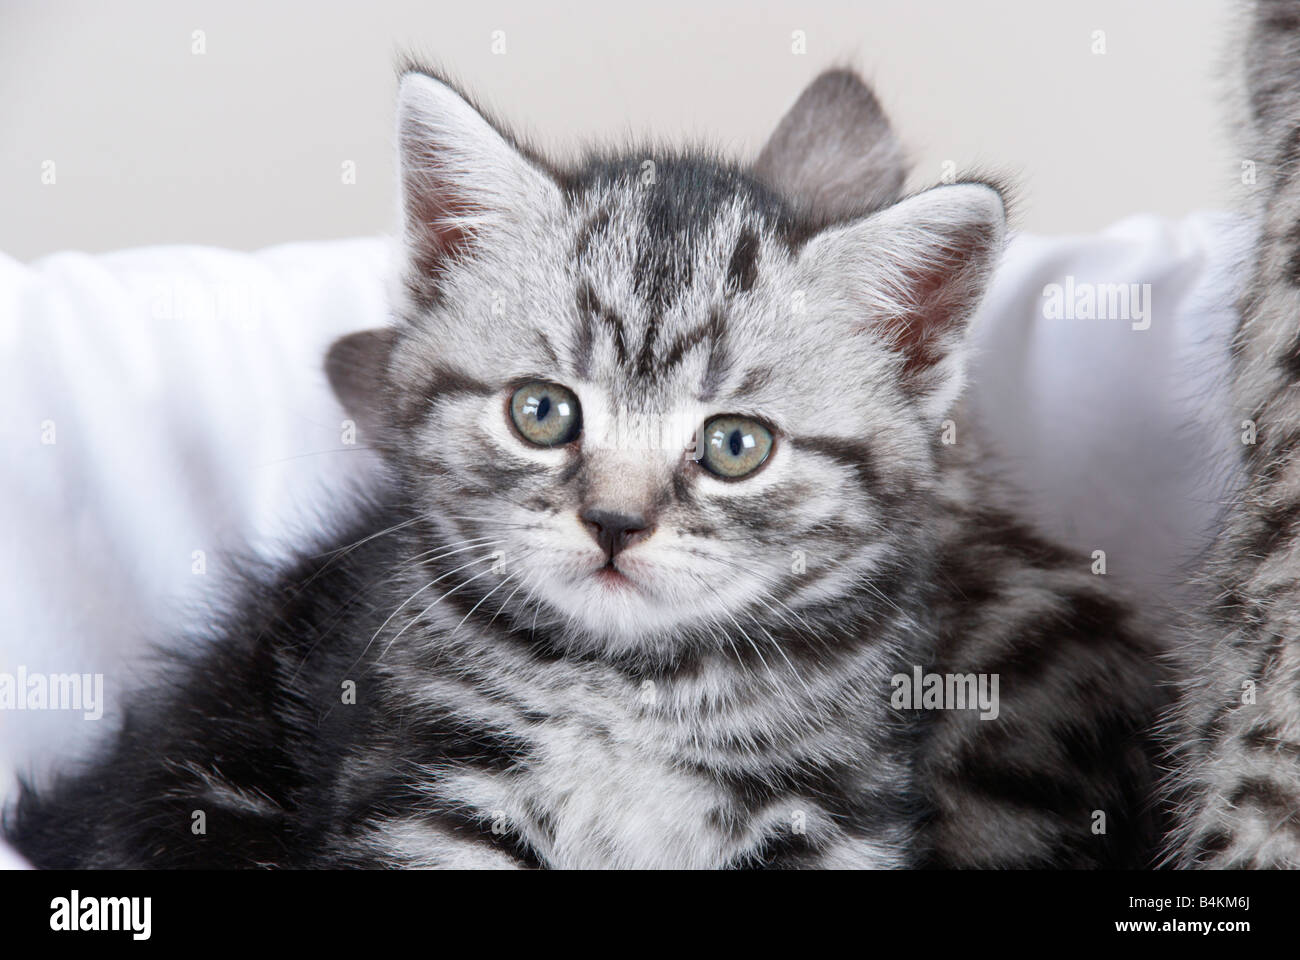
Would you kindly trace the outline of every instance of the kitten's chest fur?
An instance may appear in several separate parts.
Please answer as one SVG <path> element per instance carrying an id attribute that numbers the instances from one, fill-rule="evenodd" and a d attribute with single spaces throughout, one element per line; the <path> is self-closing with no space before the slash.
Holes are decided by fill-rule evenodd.
<path id="1" fill-rule="evenodd" d="M 428 768 L 415 785 L 431 806 L 461 810 L 478 828 L 481 840 L 526 850 L 541 865 L 558 868 L 704 868 L 835 863 L 850 866 L 895 866 L 905 862 L 910 834 L 906 817 L 876 808 L 870 798 L 901 787 L 905 775 L 888 732 L 865 740 L 854 730 L 830 728 L 815 683 L 802 702 L 757 696 L 729 701 L 726 691 L 710 708 L 699 705 L 700 688 L 722 689 L 735 667 L 718 661 L 678 686 L 661 676 L 656 688 L 612 670 L 520 688 L 507 718 L 498 702 L 489 704 L 468 687 L 438 692 L 441 708 L 454 708 L 463 729 L 509 725 L 519 745 L 513 762 L 490 769 L 473 762 Z M 415 828 L 406 820 L 383 837 L 393 859 L 409 863 L 441 861 L 442 825 L 435 821 Z M 571 673 L 572 664 L 554 664 L 557 673 Z M 843 802 L 831 795 L 842 790 L 851 795 Z M 829 686 L 821 691 L 829 699 L 837 695 Z"/>
<path id="2" fill-rule="evenodd" d="M 603 867 L 713 867 L 725 865 L 744 849 L 747 837 L 723 829 L 728 798 L 710 777 L 689 769 L 669 745 L 680 732 L 662 723 L 625 717 L 614 720 L 581 715 L 544 724 L 536 731 L 536 758 L 525 771 L 501 783 L 505 816 L 525 834 L 542 859 L 556 868 Z"/>

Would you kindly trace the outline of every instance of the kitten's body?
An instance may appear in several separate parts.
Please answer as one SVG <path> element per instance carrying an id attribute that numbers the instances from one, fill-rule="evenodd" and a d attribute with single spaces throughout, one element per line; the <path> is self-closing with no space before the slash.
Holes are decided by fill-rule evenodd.
<path id="1" fill-rule="evenodd" d="M 554 172 L 503 138 L 442 82 L 415 73 L 404 84 L 403 137 L 410 268 L 397 330 L 345 339 L 330 356 L 331 380 L 392 467 L 380 505 L 341 535 L 335 549 L 258 591 L 205 657 L 151 705 L 136 706 L 113 756 L 47 794 L 27 794 L 11 830 L 19 846 L 40 865 L 684 866 L 1141 865 L 1152 837 L 1145 802 L 1151 772 L 1140 733 L 1154 705 L 1150 660 L 1086 566 L 985 507 L 980 481 L 939 436 L 961 390 L 961 332 L 1001 246 L 1001 199 L 982 184 L 938 188 L 890 207 L 903 175 L 875 99 L 847 73 L 823 76 L 792 111 L 751 173 L 703 156 L 645 154 Z M 1001 674 L 999 719 L 982 721 L 970 709 L 921 716 L 891 707 L 891 677 L 936 665 L 945 672 Z M 762 417 L 777 439 L 762 467 L 737 480 L 715 475 L 681 452 L 690 432 L 713 415 Z M 541 380 L 562 385 L 581 401 L 581 437 L 560 447 L 530 447 L 509 424 L 512 384 Z M 586 530 L 614 511 L 636 519 L 636 544 L 616 554 Z"/>
<path id="2" fill-rule="evenodd" d="M 214 649 L 185 691 L 158 711 L 134 716 L 123 741 L 101 769 L 101 791 L 66 790 L 51 808 L 29 803 L 17 831 L 39 864 L 87 866 L 282 865 L 686 867 L 786 865 L 897 866 L 910 859 L 912 811 L 906 811 L 908 751 L 901 717 L 891 714 L 869 657 L 846 654 L 833 683 L 801 672 L 825 705 L 815 707 L 780 655 L 768 650 L 768 671 L 752 648 L 708 654 L 655 668 L 563 655 L 548 643 L 549 630 L 511 629 L 490 599 L 471 612 L 485 593 L 466 589 L 429 614 L 425 635 L 440 641 L 382 652 L 404 621 L 380 633 L 364 658 L 361 652 L 389 612 L 433 573 L 454 568 L 452 556 L 418 574 L 408 566 L 390 586 L 373 583 L 428 544 L 409 528 L 366 543 L 344 558 L 305 564 L 267 593 L 232 634 L 250 640 Z M 408 511 L 371 513 L 352 531 L 358 538 L 401 521 Z M 858 735 L 832 721 L 835 710 L 865 711 L 875 728 Z M 206 836 L 191 835 L 191 812 L 206 811 Z M 343 679 L 356 680 L 356 704 L 342 704 Z M 823 733 L 806 720 L 816 711 L 832 719 Z M 294 596 L 300 583 L 317 574 L 312 591 Z"/>
<path id="3" fill-rule="evenodd" d="M 485 551 L 465 548 L 417 572 L 401 562 L 429 548 L 418 529 L 405 528 L 297 566 L 252 604 L 176 689 L 133 711 L 124 737 L 88 781 L 67 781 L 51 801 L 29 797 L 14 831 L 35 863 L 53 867 L 311 866 L 809 867 L 1142 865 L 1156 834 L 1145 807 L 1152 774 L 1135 703 L 1151 704 L 1149 659 L 1085 568 L 1008 519 L 951 503 L 950 559 L 928 577 L 915 566 L 899 572 L 920 584 L 913 596 L 893 594 L 895 604 L 933 603 L 944 650 L 933 669 L 1001 674 L 1000 720 L 981 722 L 973 712 L 935 712 L 924 732 L 888 706 L 887 674 L 927 661 L 917 647 L 927 624 L 901 619 L 870 595 L 808 622 L 824 646 L 810 647 L 808 635 L 747 623 L 762 647 L 738 646 L 657 666 L 565 656 L 550 645 L 546 629 L 509 628 L 485 588 L 451 596 L 425 628 L 437 645 L 384 649 L 405 620 L 373 634 L 413 589 Z M 369 511 L 341 540 L 343 547 L 404 521 L 410 509 Z M 1107 836 L 1090 832 L 1097 808 L 1111 817 Z M 356 681 L 356 703 L 342 703 L 345 680 Z M 192 834 L 196 810 L 204 811 L 206 833 Z"/>
<path id="4" fill-rule="evenodd" d="M 1196 614 L 1178 651 L 1184 686 L 1168 732 L 1173 751 L 1172 796 L 1179 818 L 1167 852 L 1177 865 L 1225 868 L 1300 867 L 1300 558 L 1295 529 L 1300 510 L 1300 252 L 1297 247 L 1300 206 L 1300 3 L 1290 0 L 1258 2 L 1246 55 L 1250 121 L 1247 155 L 1257 164 L 1261 222 L 1250 285 L 1241 303 L 1241 320 L 1234 344 L 1233 423 L 1243 434 L 1243 476 L 1201 573 L 1211 600 Z"/>

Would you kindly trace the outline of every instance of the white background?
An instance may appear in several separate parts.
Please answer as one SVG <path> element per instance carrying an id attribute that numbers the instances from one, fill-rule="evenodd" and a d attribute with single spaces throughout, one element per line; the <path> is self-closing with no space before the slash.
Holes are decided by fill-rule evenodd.
<path id="1" fill-rule="evenodd" d="M 391 132 L 397 53 L 414 50 L 449 68 L 481 98 L 549 149 L 563 153 L 597 137 L 698 135 L 730 153 L 751 155 L 806 82 L 831 62 L 854 62 L 870 77 L 916 160 L 916 184 L 936 182 L 945 161 L 1005 171 L 1020 182 L 1019 226 L 1050 233 L 1096 229 L 1137 211 L 1173 216 L 1232 203 L 1241 165 L 1222 122 L 1230 72 L 1224 68 L 1239 8 L 1232 0 L 962 0 L 799 0 L 607 2 L 368 0 L 364 3 L 225 0 L 0 0 L 0 249 L 20 259 L 68 248 L 98 251 L 145 244 L 185 242 L 251 249 L 277 242 L 369 235 L 392 228 Z M 790 53 L 794 30 L 806 32 L 807 54 Z M 341 184 L 342 163 L 356 161 L 357 183 Z M 56 185 L 41 184 L 42 163 L 55 160 Z M 206 54 L 191 54 L 193 31 L 204 30 Z M 506 55 L 490 51 L 495 30 L 505 31 Z M 1091 53 L 1095 30 L 1105 31 L 1106 55 Z"/>

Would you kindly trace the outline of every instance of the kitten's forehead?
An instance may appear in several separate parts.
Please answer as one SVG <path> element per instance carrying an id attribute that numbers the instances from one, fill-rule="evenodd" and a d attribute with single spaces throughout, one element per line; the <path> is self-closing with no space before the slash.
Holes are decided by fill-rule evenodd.
<path id="1" fill-rule="evenodd" d="M 678 158 L 639 161 L 634 158 L 595 165 L 574 178 L 570 191 L 574 226 L 571 259 L 575 317 L 574 374 L 582 379 L 606 384 L 615 402 L 639 405 L 679 401 L 686 395 L 707 403 L 734 377 L 741 359 L 735 326 L 753 306 L 748 302 L 765 269 L 789 257 L 795 242 L 794 221 L 782 199 L 736 170 L 704 161 Z"/>

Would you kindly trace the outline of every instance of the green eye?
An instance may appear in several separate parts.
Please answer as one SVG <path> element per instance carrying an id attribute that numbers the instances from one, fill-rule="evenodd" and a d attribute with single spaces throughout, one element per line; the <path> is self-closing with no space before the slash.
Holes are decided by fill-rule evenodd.
<path id="1" fill-rule="evenodd" d="M 710 419 L 705 425 L 703 454 L 701 461 L 708 470 L 717 475 L 726 478 L 739 478 L 751 474 L 765 462 L 773 446 L 773 438 L 771 432 L 757 421 L 744 417 L 725 415 Z"/>
<path id="2" fill-rule="evenodd" d="M 511 420 L 519 433 L 525 440 L 538 446 L 549 447 L 567 444 L 577 437 L 581 429 L 581 408 L 576 396 L 564 386 L 540 381 L 532 381 L 521 386 L 512 395 L 509 408 Z"/>

